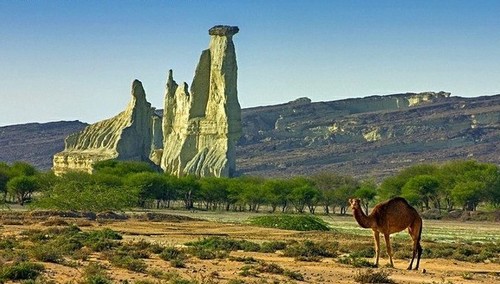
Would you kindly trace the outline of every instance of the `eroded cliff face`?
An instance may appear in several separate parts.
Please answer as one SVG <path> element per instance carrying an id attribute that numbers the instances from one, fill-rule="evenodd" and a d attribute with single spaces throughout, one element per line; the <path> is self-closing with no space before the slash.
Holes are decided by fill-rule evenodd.
<path id="1" fill-rule="evenodd" d="M 241 135 L 241 110 L 237 96 L 237 67 L 235 50 L 232 38 L 238 31 L 238 27 L 222 26 L 216 26 L 208 31 L 211 37 L 209 49 L 202 51 L 190 91 L 186 83 L 178 85 L 173 78 L 172 70 L 169 74 L 166 85 L 163 121 L 164 147 L 160 166 L 167 172 L 179 176 L 187 175 L 206 176 L 231 176 L 235 171 L 235 151 L 236 143 Z"/>
<path id="2" fill-rule="evenodd" d="M 53 170 L 57 174 L 75 170 L 78 171 L 92 172 L 92 167 L 96 162 L 109 159 L 128 160 L 149 161 L 152 148 L 152 122 L 153 112 L 151 108 L 151 104 L 146 100 L 146 95 L 141 82 L 137 80 L 132 83 L 131 99 L 127 107 L 124 111 L 112 118 L 98 122 L 88 126 L 81 131 L 68 136 L 65 140 L 65 150 L 54 155 L 53 162 Z"/>

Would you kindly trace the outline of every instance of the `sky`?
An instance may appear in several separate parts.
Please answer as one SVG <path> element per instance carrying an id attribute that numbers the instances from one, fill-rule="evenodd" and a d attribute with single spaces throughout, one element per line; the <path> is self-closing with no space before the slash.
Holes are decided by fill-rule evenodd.
<path id="1" fill-rule="evenodd" d="M 389 0 L 346 0 L 342 1 L 326 0 L 257 0 L 219 1 L 197 0 L 133 1 L 124 0 L 108 1 L 43 1 L 39 0 L 25 1 L 1 0 L 0 5 L 0 126 L 36 122 L 75 120 L 92 123 L 111 117 L 124 110 L 129 100 L 132 81 L 138 78 L 143 84 L 148 100 L 154 107 L 162 108 L 166 77 L 169 69 L 173 69 L 175 81 L 190 84 L 201 52 L 209 46 L 208 28 L 220 24 L 239 26 L 240 31 L 234 38 L 238 64 L 238 97 L 242 108 L 283 103 L 302 97 L 309 97 L 313 102 L 396 93 L 430 91 L 447 91 L 457 96 L 469 97 L 500 94 L 500 1 L 425 0 L 421 1 Z"/>

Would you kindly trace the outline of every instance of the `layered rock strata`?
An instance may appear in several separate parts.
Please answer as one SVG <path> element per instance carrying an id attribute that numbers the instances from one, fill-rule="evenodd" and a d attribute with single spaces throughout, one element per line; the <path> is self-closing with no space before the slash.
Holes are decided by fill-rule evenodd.
<path id="1" fill-rule="evenodd" d="M 149 161 L 153 143 L 152 134 L 152 123 L 153 111 L 150 104 L 146 99 L 146 95 L 141 82 L 137 80 L 132 83 L 131 99 L 127 107 L 124 111 L 112 118 L 98 122 L 88 126 L 81 131 L 68 136 L 65 140 L 65 150 L 54 155 L 53 162 L 53 168 L 55 175 L 74 170 L 79 171 L 92 172 L 93 166 L 96 162 L 109 159 L 128 160 Z"/>
<path id="2" fill-rule="evenodd" d="M 163 124 L 164 146 L 160 165 L 167 172 L 179 176 L 187 175 L 204 176 L 231 176 L 235 171 L 235 151 L 236 143 L 241 135 L 241 110 L 237 96 L 237 67 L 235 50 L 232 37 L 239 31 L 237 27 L 223 26 L 216 26 L 208 31 L 211 37 L 209 48 L 203 51 L 196 69 L 191 88 L 185 83 L 178 85 L 173 78 L 173 71 L 169 71 L 166 87 L 164 105 Z"/>

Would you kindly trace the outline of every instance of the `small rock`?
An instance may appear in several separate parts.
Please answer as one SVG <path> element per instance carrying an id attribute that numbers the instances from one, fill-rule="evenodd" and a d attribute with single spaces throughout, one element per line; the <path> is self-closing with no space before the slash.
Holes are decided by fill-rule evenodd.
<path id="1" fill-rule="evenodd" d="M 421 271 L 422 273 L 426 273 L 426 269 L 424 268 L 422 268 Z"/>

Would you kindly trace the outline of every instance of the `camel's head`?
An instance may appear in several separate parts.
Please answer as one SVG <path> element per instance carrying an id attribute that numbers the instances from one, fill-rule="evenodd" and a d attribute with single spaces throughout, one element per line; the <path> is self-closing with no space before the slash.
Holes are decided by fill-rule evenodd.
<path id="1" fill-rule="evenodd" d="M 360 209 L 360 199 L 356 198 L 352 198 L 354 199 L 349 199 L 349 203 L 352 210 L 355 210 Z"/>

